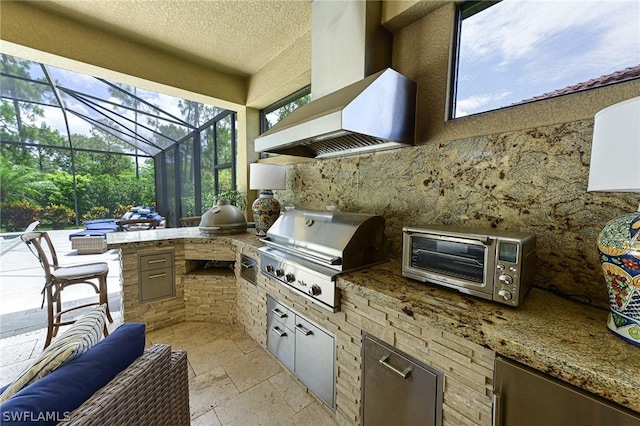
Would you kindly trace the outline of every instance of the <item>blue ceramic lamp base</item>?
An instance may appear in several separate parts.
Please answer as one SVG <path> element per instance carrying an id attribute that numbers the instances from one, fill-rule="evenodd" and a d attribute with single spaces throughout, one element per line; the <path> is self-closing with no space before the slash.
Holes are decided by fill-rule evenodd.
<path id="1" fill-rule="evenodd" d="M 607 321 L 608 328 L 617 336 L 636 346 L 640 346 L 640 208 L 637 212 L 619 217 L 607 223 L 598 237 L 598 246 L 604 277 L 607 284 L 610 304 L 610 311 Z"/>

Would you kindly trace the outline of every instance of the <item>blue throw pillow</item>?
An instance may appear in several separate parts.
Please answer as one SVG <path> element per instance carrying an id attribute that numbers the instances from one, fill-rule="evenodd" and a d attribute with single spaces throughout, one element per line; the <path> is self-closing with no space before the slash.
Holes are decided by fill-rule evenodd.
<path id="1" fill-rule="evenodd" d="M 25 387 L 9 399 L 0 405 L 0 424 L 25 425 L 53 425 L 68 419 L 68 415 L 98 390 L 104 386 L 142 354 L 145 346 L 145 325 L 140 323 L 125 323 L 86 352 L 71 361 L 66 362 L 57 369 L 34 383 Z"/>

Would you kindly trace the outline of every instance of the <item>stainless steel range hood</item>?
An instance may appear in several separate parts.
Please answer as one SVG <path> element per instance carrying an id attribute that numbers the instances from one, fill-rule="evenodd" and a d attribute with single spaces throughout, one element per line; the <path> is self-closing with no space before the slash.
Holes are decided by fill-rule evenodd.
<path id="1" fill-rule="evenodd" d="M 312 102 L 297 109 L 255 140 L 255 151 L 321 158 L 356 154 L 371 151 L 414 145 L 416 100 L 416 83 L 390 68 L 392 36 L 380 25 L 382 2 L 353 0 L 348 1 L 312 0 Z"/>

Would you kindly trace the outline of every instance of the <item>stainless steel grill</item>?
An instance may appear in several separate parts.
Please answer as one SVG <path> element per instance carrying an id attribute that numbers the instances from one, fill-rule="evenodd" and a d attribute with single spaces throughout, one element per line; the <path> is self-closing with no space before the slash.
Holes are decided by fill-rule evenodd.
<path id="1" fill-rule="evenodd" d="M 384 246 L 384 217 L 358 213 L 331 212 L 294 209 L 284 213 L 267 232 L 267 236 L 263 240 L 267 245 L 259 249 L 262 273 L 309 299 L 334 312 L 340 310 L 339 292 L 335 284 L 336 278 L 339 274 L 381 262 L 385 259 Z"/>

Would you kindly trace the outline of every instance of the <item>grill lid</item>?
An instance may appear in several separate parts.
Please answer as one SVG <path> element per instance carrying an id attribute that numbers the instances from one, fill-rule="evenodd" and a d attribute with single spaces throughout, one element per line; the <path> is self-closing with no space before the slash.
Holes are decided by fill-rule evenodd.
<path id="1" fill-rule="evenodd" d="M 382 216 L 358 213 L 304 210 L 295 209 L 290 211 L 283 213 L 269 229 L 266 236 L 263 240 L 268 246 L 330 268 L 338 272 L 342 272 L 384 260 L 385 256 L 384 243 L 384 227 L 385 221 Z"/>
<path id="2" fill-rule="evenodd" d="M 247 227 L 247 223 L 242 210 L 231 204 L 229 200 L 224 199 L 220 199 L 217 204 L 203 214 L 199 226 L 200 233 L 207 236 L 240 234 L 246 232 Z"/>

